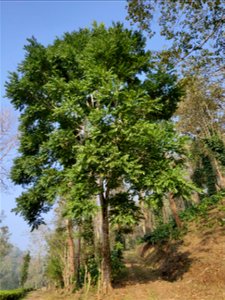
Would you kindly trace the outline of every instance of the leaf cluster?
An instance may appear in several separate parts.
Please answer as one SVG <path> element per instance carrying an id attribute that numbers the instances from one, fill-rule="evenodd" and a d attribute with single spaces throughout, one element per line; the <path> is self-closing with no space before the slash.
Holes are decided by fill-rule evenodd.
<path id="1" fill-rule="evenodd" d="M 162 223 L 157 226 L 151 233 L 144 236 L 141 240 L 141 242 L 143 242 L 147 243 L 151 245 L 159 244 L 163 244 L 169 241 L 169 240 L 174 239 L 176 240 L 180 238 L 182 234 L 181 230 L 177 228 L 175 222 L 172 220 L 171 220 L 167 223 Z"/>

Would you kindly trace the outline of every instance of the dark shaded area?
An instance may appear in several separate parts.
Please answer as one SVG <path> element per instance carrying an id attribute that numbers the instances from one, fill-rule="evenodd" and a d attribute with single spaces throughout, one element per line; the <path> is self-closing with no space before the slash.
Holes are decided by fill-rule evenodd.
<path id="1" fill-rule="evenodd" d="M 170 249 L 166 254 L 159 268 L 159 272 L 161 273 L 161 278 L 167 281 L 173 282 L 182 278 L 184 273 L 186 273 L 189 269 L 191 265 L 192 259 L 190 259 L 190 253 L 189 251 L 183 252 L 179 252 L 176 246 L 175 251 L 173 250 L 175 249 Z"/>
<path id="2" fill-rule="evenodd" d="M 182 278 L 184 274 L 188 271 L 193 261 L 190 257 L 190 252 L 188 251 L 184 252 L 178 251 L 183 241 L 179 241 L 169 245 L 168 244 L 157 246 L 144 246 L 146 252 L 152 248 L 152 251 L 144 258 L 140 257 L 127 257 L 126 262 L 127 269 L 122 282 L 118 283 L 115 288 L 128 285 L 146 283 L 152 281 L 163 280 L 167 281 L 172 282 L 176 281 Z"/>
<path id="3" fill-rule="evenodd" d="M 207 194 L 210 196 L 216 194 L 217 190 L 217 178 L 215 170 L 213 166 L 213 164 L 209 156 L 207 155 L 203 155 L 202 153 L 202 155 L 197 162 L 192 177 L 193 182 L 199 187 L 202 188 L 207 187 Z M 200 197 L 201 199 L 201 194 Z"/>

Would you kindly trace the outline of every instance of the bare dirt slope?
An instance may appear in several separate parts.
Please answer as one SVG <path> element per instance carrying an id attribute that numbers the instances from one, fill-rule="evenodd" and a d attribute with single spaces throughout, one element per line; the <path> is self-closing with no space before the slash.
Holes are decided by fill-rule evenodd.
<path id="1" fill-rule="evenodd" d="M 134 252 L 127 252 L 125 257 L 128 273 L 115 287 L 110 295 L 98 297 L 92 293 L 85 296 L 80 294 L 69 296 L 57 293 L 58 294 L 37 291 L 27 296 L 26 300 L 44 300 L 63 299 L 67 300 L 76 299 L 84 299 L 91 300 L 95 299 L 118 300 L 225 300 L 225 220 L 224 201 L 219 210 L 215 209 L 211 211 L 207 219 L 200 219 L 190 225 L 189 231 L 185 236 L 182 241 L 171 242 L 170 244 L 159 247 L 149 247 L 141 257 L 142 249 L 138 249 Z"/>

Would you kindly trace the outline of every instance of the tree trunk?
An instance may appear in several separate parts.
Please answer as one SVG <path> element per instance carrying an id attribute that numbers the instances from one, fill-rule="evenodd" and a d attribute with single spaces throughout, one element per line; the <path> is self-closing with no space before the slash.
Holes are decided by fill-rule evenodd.
<path id="1" fill-rule="evenodd" d="M 68 280 L 69 284 L 68 288 L 70 289 L 73 286 L 75 277 L 75 250 L 73 236 L 73 225 L 71 220 L 66 220 L 66 225 L 68 237 L 67 239 L 68 247 Z"/>
<path id="2" fill-rule="evenodd" d="M 141 220 L 142 230 L 144 235 L 147 234 L 151 233 L 154 230 L 155 226 L 155 217 L 153 212 L 151 208 L 147 206 L 146 205 L 144 200 L 145 198 L 145 194 L 142 190 L 139 195 L 139 202 L 141 210 L 142 213 L 144 217 L 142 221 Z"/>
<path id="3" fill-rule="evenodd" d="M 81 229 L 79 225 L 78 230 L 78 238 L 77 243 L 76 260 L 76 285 L 79 289 L 80 285 L 80 269 L 81 253 Z"/>
<path id="4" fill-rule="evenodd" d="M 170 192 L 169 195 L 169 201 L 172 213 L 175 220 L 176 224 L 178 228 L 182 228 L 182 223 L 177 211 L 177 208 L 175 200 L 174 201 L 174 196 L 172 192 Z"/>
<path id="5" fill-rule="evenodd" d="M 96 215 L 93 219 L 94 237 L 94 252 L 96 260 L 98 259 L 101 254 L 101 247 L 102 229 L 102 215 L 101 211 L 98 211 Z"/>
<path id="6" fill-rule="evenodd" d="M 102 278 L 101 279 L 102 291 L 103 293 L 107 293 L 112 289 L 111 282 L 111 262 L 110 251 L 109 230 L 108 209 L 108 200 L 104 195 L 103 193 L 100 193 L 100 200 L 102 216 L 102 259 L 101 274 Z"/>
<path id="7" fill-rule="evenodd" d="M 141 220 L 141 224 L 143 235 L 145 235 L 147 231 L 146 226 L 146 219 L 147 219 L 145 207 L 144 208 L 144 203 L 142 200 L 140 201 L 141 213 L 142 213 L 144 217 L 142 221 Z"/>
<path id="8" fill-rule="evenodd" d="M 171 217 L 171 213 L 172 211 L 170 201 L 166 198 L 168 197 L 163 197 L 162 215 L 163 219 L 163 223 L 168 223 Z"/>

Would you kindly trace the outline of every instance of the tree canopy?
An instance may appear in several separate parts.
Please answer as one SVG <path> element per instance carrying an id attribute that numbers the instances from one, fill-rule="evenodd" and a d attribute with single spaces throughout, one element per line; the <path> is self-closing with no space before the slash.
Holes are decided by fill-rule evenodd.
<path id="1" fill-rule="evenodd" d="M 110 280 L 109 211 L 109 205 L 114 214 L 118 206 L 118 200 L 127 202 L 133 212 L 134 222 L 137 217 L 134 200 L 127 193 L 132 194 L 143 188 L 161 197 L 166 192 L 179 193 L 181 188 L 185 190 L 192 188 L 187 181 L 183 179 L 182 168 L 180 163 L 183 152 L 184 140 L 176 134 L 169 120 L 176 108 L 182 92 L 175 75 L 162 64 L 154 64 L 151 58 L 151 52 L 145 50 L 145 39 L 140 32 L 126 29 L 118 23 L 107 29 L 103 24 L 97 25 L 95 22 L 91 29 L 83 29 L 70 33 L 65 33 L 62 38 L 57 38 L 53 44 L 45 47 L 34 38 L 29 39 L 25 49 L 26 53 L 24 61 L 18 66 L 17 72 L 11 73 L 9 81 L 6 85 L 7 94 L 15 108 L 21 111 L 20 122 L 20 140 L 19 155 L 14 161 L 11 177 L 14 182 L 27 188 L 17 199 L 15 211 L 23 216 L 33 228 L 43 223 L 42 213 L 47 212 L 59 197 L 65 201 L 65 214 L 77 221 L 81 218 L 92 215 L 96 207 L 96 199 L 101 208 L 103 240 L 103 276 L 106 286 Z M 128 192 L 123 194 L 114 191 L 125 182 Z M 123 216 L 128 221 L 133 216 L 130 210 Z M 165 183 L 162 188 L 160 182 Z"/>

